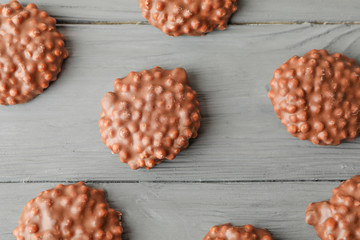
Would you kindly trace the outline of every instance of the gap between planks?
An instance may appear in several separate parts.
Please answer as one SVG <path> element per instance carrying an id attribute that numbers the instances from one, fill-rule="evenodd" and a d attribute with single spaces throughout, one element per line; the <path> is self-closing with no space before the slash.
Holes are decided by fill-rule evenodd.
<path id="1" fill-rule="evenodd" d="M 267 22 L 244 22 L 230 23 L 227 25 L 299 25 L 304 24 L 325 25 L 359 25 L 360 21 L 306 21 L 271 21 Z M 133 22 L 131 21 L 127 22 L 123 22 L 101 21 L 86 21 L 78 20 L 80 21 L 74 20 L 58 20 L 57 23 L 63 25 L 69 24 L 88 25 L 150 25 L 148 22 L 144 21 L 137 21 Z"/>
<path id="2" fill-rule="evenodd" d="M 249 183 L 312 183 L 316 182 L 327 183 L 332 183 L 336 182 L 341 183 L 347 179 L 334 180 L 336 179 L 325 179 L 303 180 L 284 180 L 223 180 L 225 181 L 219 180 L 206 180 L 208 181 L 196 180 L 187 181 L 179 180 L 149 180 L 150 181 L 144 180 L 145 181 L 139 180 L 113 180 L 115 181 L 109 180 L 87 180 L 81 181 L 87 184 L 110 184 L 114 183 L 116 184 L 147 183 L 164 183 L 175 184 L 179 183 L 186 184 L 226 184 Z M 31 184 L 36 183 L 34 184 L 43 183 L 61 183 L 70 184 L 80 182 L 72 180 L 68 181 L 56 181 L 50 180 L 28 181 L 15 180 L 13 181 L 0 181 L 0 184 L 28 183 Z"/>

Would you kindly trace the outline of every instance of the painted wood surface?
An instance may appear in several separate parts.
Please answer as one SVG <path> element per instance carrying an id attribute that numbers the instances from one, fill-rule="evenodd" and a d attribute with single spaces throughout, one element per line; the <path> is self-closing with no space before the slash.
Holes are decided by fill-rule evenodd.
<path id="1" fill-rule="evenodd" d="M 71 57 L 66 61 L 60 78 L 41 95 L 27 104 L 0 108 L 1 127 L 0 136 L 0 181 L 62 181 L 75 180 L 160 181 L 216 181 L 345 179 L 359 172 L 360 139 L 334 147 L 316 146 L 309 142 L 304 142 L 290 136 L 275 115 L 267 94 L 274 69 L 294 54 L 301 55 L 313 48 L 326 48 L 331 52 L 342 52 L 360 61 L 360 25 L 299 25 L 231 26 L 226 32 L 217 32 L 201 38 L 186 37 L 172 38 L 165 36 L 149 25 L 67 25 L 59 28 L 67 37 L 67 45 Z M 199 136 L 186 151 L 182 152 L 175 160 L 166 162 L 150 171 L 146 170 L 133 171 L 119 161 L 117 155 L 112 155 L 101 141 L 98 124 L 101 109 L 100 102 L 105 93 L 113 89 L 114 80 L 133 71 L 152 68 L 157 65 L 167 68 L 184 67 L 189 73 L 189 80 L 193 88 L 198 91 L 203 118 Z"/>
<path id="2" fill-rule="evenodd" d="M 277 240 L 317 239 L 314 230 L 303 221 L 307 203 L 328 199 L 340 180 L 346 179 L 360 172 L 360 139 L 334 147 L 315 146 L 308 142 L 303 142 L 290 136 L 275 115 L 267 95 L 273 70 L 293 55 L 301 55 L 313 48 L 325 48 L 332 52 L 341 52 L 360 61 L 360 20 L 358 0 L 240 0 L 238 12 L 232 17 L 229 29 L 223 32 L 217 31 L 204 37 L 168 37 L 144 21 L 136 0 L 35 0 L 26 0 L 21 3 L 35 2 L 58 20 L 60 31 L 66 35 L 70 58 L 66 61 L 60 78 L 41 95 L 27 104 L 0 108 L 0 239 L 13 239 L 11 232 L 15 228 L 24 205 L 41 191 L 54 187 L 57 183 L 80 180 L 90 182 L 90 186 L 106 189 L 111 207 L 123 212 L 124 240 L 167 240 L 202 239 L 212 225 L 230 222 L 239 226 L 247 223 L 269 228 Z M 198 139 L 194 140 L 189 149 L 180 154 L 175 160 L 166 162 L 150 171 L 144 170 L 132 171 L 107 149 L 101 141 L 98 126 L 101 99 L 106 92 L 112 90 L 115 78 L 125 76 L 131 71 L 140 71 L 157 65 L 167 68 L 184 67 L 188 71 L 190 84 L 199 92 L 203 120 Z"/>
<path id="3" fill-rule="evenodd" d="M 360 6 L 358 0 L 238 0 L 239 6 L 239 11 L 233 17 L 231 23 L 258 23 L 281 22 L 289 23 L 290 22 L 315 22 L 322 23 L 326 22 L 330 23 L 339 22 L 353 22 L 360 23 L 360 14 L 359 16 Z M 99 22 L 126 23 L 143 22 L 145 21 L 141 14 L 137 0 L 105 0 L 101 1 L 95 0 L 64 0 L 60 1 L 50 0 L 23 0 L 22 3 L 36 2 L 38 6 L 46 10 L 60 22 L 75 23 Z"/>
<path id="4" fill-rule="evenodd" d="M 89 186 L 106 189 L 110 206 L 123 213 L 124 235 L 124 240 L 201 240 L 209 230 L 211 226 L 230 222 L 237 225 L 250 224 L 260 227 L 265 227 L 269 229 L 277 240 L 288 240 L 317 239 L 315 232 L 312 227 L 306 224 L 304 218 L 306 207 L 311 201 L 322 201 L 330 198 L 331 190 L 340 183 L 311 183 L 242 183 L 222 184 L 146 183 L 110 184 L 93 184 Z M 56 186 L 54 183 L 28 184 L 16 184 L 0 184 L 0 239 L 13 239 L 12 231 L 15 227 L 25 204 L 40 192 Z"/>

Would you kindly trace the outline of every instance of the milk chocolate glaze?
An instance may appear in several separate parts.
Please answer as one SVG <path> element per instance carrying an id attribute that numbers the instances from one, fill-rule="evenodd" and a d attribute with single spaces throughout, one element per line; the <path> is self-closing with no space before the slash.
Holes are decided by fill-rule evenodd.
<path id="1" fill-rule="evenodd" d="M 171 36 L 188 35 L 198 36 L 211 32 L 215 29 L 224 30 L 227 26 L 228 21 L 230 17 L 237 9 L 237 0 L 139 0 L 140 6 L 144 17 L 153 25 L 161 30 L 166 34 Z"/>
<path id="2" fill-rule="evenodd" d="M 311 50 L 302 57 L 294 56 L 275 70 L 273 79 L 271 81 L 271 89 L 268 95 L 274 107 L 275 112 L 289 133 L 302 140 L 310 140 L 313 144 L 330 145 L 338 145 L 344 140 L 353 140 L 357 135 L 359 130 L 360 82 L 360 68 L 351 57 L 349 58 L 339 53 L 329 54 L 325 49 L 320 50 Z"/>
<path id="3" fill-rule="evenodd" d="M 17 240 L 80 240 L 90 239 L 97 240 L 121 240 L 123 229 L 120 221 L 121 213 L 109 207 L 103 190 L 87 187 L 84 183 L 80 182 L 79 183 L 65 186 L 61 184 L 52 189 L 41 192 L 38 196 L 27 203 L 20 218 L 18 227 L 12 232 Z"/>
<path id="4" fill-rule="evenodd" d="M 226 224 L 212 227 L 208 233 L 203 239 L 204 240 L 273 240 L 273 239 L 269 231 L 265 229 L 260 229 L 256 228 L 250 224 L 239 227 L 240 226 L 234 226 L 229 223 Z"/>
<path id="5" fill-rule="evenodd" d="M 68 57 L 68 51 L 65 49 L 64 36 L 57 31 L 56 26 L 56 20 L 48 15 L 45 11 L 38 9 L 36 5 L 31 3 L 24 7 L 17 1 L 13 0 L 6 4 L 0 4 L 0 104 L 4 105 L 24 103 L 32 99 L 49 86 L 49 83 L 56 80 L 59 73 L 64 59 Z"/>
<path id="6" fill-rule="evenodd" d="M 146 70 L 139 72 L 131 72 L 127 77 L 115 80 L 115 87 L 114 92 L 110 92 L 105 95 L 101 102 L 102 109 L 101 118 L 99 122 L 101 135 L 102 140 L 112 152 L 119 155 L 121 161 L 128 164 L 132 169 L 136 169 L 144 167 L 148 169 L 152 168 L 166 159 L 170 160 L 174 159 L 179 152 L 188 147 L 190 138 L 196 138 L 201 119 L 199 104 L 197 97 L 197 93 L 189 86 L 186 71 L 182 68 L 177 68 L 173 70 L 165 70 L 159 67 L 156 67 L 150 70 Z"/>
<path id="7" fill-rule="evenodd" d="M 306 211 L 305 218 L 306 222 L 314 227 L 319 238 L 323 240 L 360 240 L 360 226 L 359 222 L 360 218 L 360 176 L 357 175 L 342 183 L 332 191 L 332 196 L 330 200 L 309 204 Z"/>

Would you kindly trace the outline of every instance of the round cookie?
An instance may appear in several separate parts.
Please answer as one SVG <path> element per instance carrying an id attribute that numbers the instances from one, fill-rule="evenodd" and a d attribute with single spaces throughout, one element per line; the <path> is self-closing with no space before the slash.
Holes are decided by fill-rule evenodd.
<path id="1" fill-rule="evenodd" d="M 56 80 L 59 73 L 64 59 L 68 57 L 68 52 L 64 46 L 64 36 L 57 31 L 56 26 L 56 20 L 48 15 L 45 11 L 38 9 L 35 4 L 29 4 L 25 7 L 21 6 L 18 1 L 13 0 L 8 4 L 0 4 L 0 100 L 0 104 L 4 105 L 25 103 L 32 99 L 49 86 L 49 83 Z"/>
<path id="2" fill-rule="evenodd" d="M 360 176 L 357 175 L 344 182 L 338 187 L 333 190 L 331 199 L 328 201 L 314 203 L 310 203 L 306 211 L 305 218 L 306 222 L 314 227 L 319 238 L 323 240 L 360 240 L 359 222 L 360 210 Z"/>
<path id="3" fill-rule="evenodd" d="M 277 116 L 285 126 L 290 134 L 302 140 L 310 140 L 313 144 L 328 145 L 336 145 L 340 144 L 342 140 L 353 140 L 357 135 L 359 130 L 360 88 L 360 67 L 356 64 L 354 60 L 338 53 L 334 54 L 330 54 L 324 50 L 311 50 L 302 57 L 295 56 L 290 59 L 274 72 L 274 76 L 271 82 L 271 89 L 268 95 L 273 105 Z"/>
<path id="4" fill-rule="evenodd" d="M 165 159 L 172 160 L 179 152 L 188 147 L 189 143 L 189 139 L 197 137 L 197 132 L 200 126 L 201 116 L 197 94 L 188 84 L 186 71 L 182 68 L 177 68 L 173 70 L 165 70 L 159 67 L 152 69 L 139 72 L 130 72 L 128 76 L 122 79 L 115 79 L 115 92 L 110 92 L 105 95 L 101 103 L 102 107 L 101 118 L 99 123 L 102 140 L 113 153 L 119 154 L 120 160 L 128 165 L 133 169 L 137 169 L 143 167 L 149 169 L 160 163 Z"/>
<path id="5" fill-rule="evenodd" d="M 120 221 L 121 213 L 109 207 L 103 190 L 95 189 L 87 187 L 83 182 L 65 186 L 61 184 L 52 189 L 42 192 L 34 199 L 27 203 L 20 218 L 18 227 L 12 232 L 17 240 L 32 240 L 37 239 L 66 240 L 84 239 L 103 240 L 121 240 L 123 229 Z"/>
<path id="6" fill-rule="evenodd" d="M 222 30 L 224 30 L 227 26 L 228 21 L 230 17 L 237 9 L 237 0 L 139 0 L 140 5 L 143 15 L 148 21 L 148 22 L 161 30 L 166 34 L 171 36 L 188 35 L 198 36 L 211 32 L 216 28 Z"/>
<path id="7" fill-rule="evenodd" d="M 251 225 L 245 225 L 241 227 L 237 226 L 234 226 L 229 223 L 226 224 L 212 227 L 209 232 L 203 239 L 204 240 L 271 240 L 273 239 L 269 231 L 265 229 L 259 229 L 255 228 Z"/>

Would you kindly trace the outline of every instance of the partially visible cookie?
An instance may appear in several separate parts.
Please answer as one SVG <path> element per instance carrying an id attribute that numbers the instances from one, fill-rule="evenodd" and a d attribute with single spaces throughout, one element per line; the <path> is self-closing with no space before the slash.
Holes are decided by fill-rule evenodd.
<path id="1" fill-rule="evenodd" d="M 144 17 L 153 25 L 161 30 L 166 34 L 171 36 L 188 35 L 198 36 L 203 35 L 216 29 L 224 30 L 227 26 L 228 21 L 230 17 L 237 9 L 237 0 L 139 0 L 140 6 Z"/>
<path id="2" fill-rule="evenodd" d="M 310 140 L 313 144 L 330 145 L 338 145 L 344 140 L 353 140 L 357 135 L 359 131 L 360 121 L 359 117 L 360 103 L 360 67 L 356 64 L 354 60 L 338 53 L 334 54 L 329 54 L 325 49 L 320 50 L 311 50 L 302 57 L 294 56 L 275 70 L 273 79 L 271 81 L 271 88 L 269 95 L 275 111 L 278 117 L 286 128 L 289 133 L 302 140 Z"/>
<path id="3" fill-rule="evenodd" d="M 173 70 L 165 70 L 159 67 L 155 67 L 154 69 L 137 72 L 131 72 L 127 77 L 115 80 L 115 87 L 114 92 L 110 92 L 105 95 L 101 103 L 102 107 L 101 118 L 99 122 L 102 140 L 113 153 L 119 154 L 120 160 L 129 165 L 132 169 L 136 169 L 144 167 L 148 169 L 152 168 L 166 159 L 170 160 L 174 159 L 179 152 L 188 147 L 190 139 L 197 137 L 197 132 L 200 126 L 200 110 L 196 92 L 189 86 L 186 71 L 182 68 L 177 68 Z"/>
<path id="4" fill-rule="evenodd" d="M 306 211 L 305 218 L 306 222 L 314 227 L 319 238 L 323 240 L 360 240 L 360 228 L 359 224 L 360 210 L 360 176 L 356 175 L 350 179 L 340 184 L 341 185 L 332 191 L 332 198 L 328 201 L 318 202 L 309 204 L 309 205 Z"/>
<path id="5" fill-rule="evenodd" d="M 245 225 L 240 227 L 238 226 L 234 226 L 229 223 L 226 224 L 212 227 L 209 232 L 203 239 L 204 240 L 271 240 L 273 239 L 269 231 L 265 229 L 261 229 L 255 228 L 251 225 Z"/>
<path id="6" fill-rule="evenodd" d="M 38 9 L 35 4 L 30 3 L 25 7 L 21 6 L 18 1 L 13 0 L 8 4 L 0 4 L 0 97 L 0 104 L 4 105 L 24 103 L 32 99 L 49 86 L 49 83 L 56 80 L 59 73 L 64 59 L 68 57 L 68 51 L 65 49 L 64 36 L 57 31 L 56 26 L 56 20 L 48 15 L 45 11 Z"/>
<path id="7" fill-rule="evenodd" d="M 65 186 L 61 184 L 52 189 L 42 192 L 34 199 L 27 203 L 20 218 L 18 227 L 12 232 L 17 240 L 66 240 L 84 239 L 103 240 L 121 240 L 123 229 L 120 221 L 121 213 L 109 207 L 103 190 L 95 189 L 88 187 L 80 181 L 79 183 Z"/>

